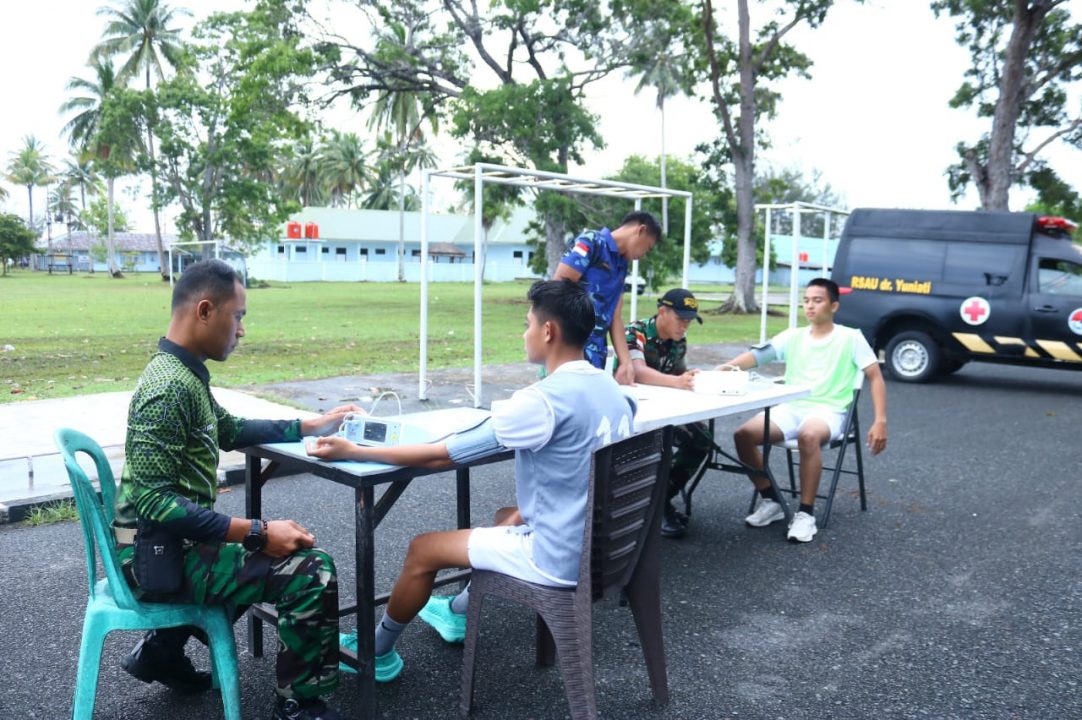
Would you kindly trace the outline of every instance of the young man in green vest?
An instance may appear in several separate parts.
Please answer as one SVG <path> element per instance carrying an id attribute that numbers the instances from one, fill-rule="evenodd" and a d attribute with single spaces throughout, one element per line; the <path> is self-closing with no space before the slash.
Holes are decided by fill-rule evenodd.
<path id="1" fill-rule="evenodd" d="M 804 294 L 803 307 L 809 326 L 785 330 L 763 346 L 758 346 L 717 369 L 750 369 L 773 360 L 784 361 L 786 365 L 785 382 L 792 385 L 804 385 L 813 389 L 810 396 L 771 409 L 770 443 L 796 439 L 799 447 L 801 503 L 790 524 L 787 537 L 791 542 L 810 542 L 817 531 L 813 510 L 822 468 L 822 446 L 842 433 L 845 415 L 861 372 L 869 383 L 875 418 L 867 434 L 867 445 L 873 456 L 882 451 L 887 444 L 886 389 L 875 355 L 860 330 L 834 324 L 834 316 L 839 307 L 839 290 L 837 284 L 825 278 L 816 278 L 809 282 Z M 743 425 L 733 434 L 738 455 L 743 463 L 762 470 L 763 418 L 760 414 Z M 744 520 L 750 527 L 763 527 L 783 519 L 783 510 L 765 475 L 757 474 L 750 476 L 761 497 L 756 510 Z"/>

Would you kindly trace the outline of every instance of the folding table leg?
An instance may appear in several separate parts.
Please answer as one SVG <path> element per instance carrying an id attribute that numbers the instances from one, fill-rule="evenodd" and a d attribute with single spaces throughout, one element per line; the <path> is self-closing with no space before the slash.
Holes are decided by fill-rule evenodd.
<path id="1" fill-rule="evenodd" d="M 245 460 L 245 504 L 246 516 L 250 518 L 262 518 L 262 488 L 265 481 L 261 468 L 262 458 L 248 453 Z M 261 657 L 263 653 L 263 620 L 254 612 L 248 611 L 248 645 L 249 653 L 255 657 Z"/>
<path id="2" fill-rule="evenodd" d="M 763 468 L 763 472 L 766 476 L 775 496 L 782 507 L 785 518 L 787 524 L 792 521 L 792 511 L 788 503 L 780 490 L 770 466 L 770 451 L 772 447 L 770 440 L 770 407 L 764 409 L 764 427 L 762 457 Z"/>
<path id="3" fill-rule="evenodd" d="M 375 720 L 376 716 L 374 633 L 375 629 L 374 530 L 373 514 L 374 502 L 374 489 L 370 486 L 355 488 L 355 518 L 356 534 L 355 538 L 356 592 L 357 613 L 356 624 L 357 632 L 358 684 L 357 688 L 360 702 L 360 717 L 366 720 Z"/>

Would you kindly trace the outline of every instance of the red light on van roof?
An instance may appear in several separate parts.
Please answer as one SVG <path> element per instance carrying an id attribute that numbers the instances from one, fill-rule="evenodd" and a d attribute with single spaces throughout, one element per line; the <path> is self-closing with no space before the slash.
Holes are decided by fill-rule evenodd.
<path id="1" fill-rule="evenodd" d="M 1052 216 L 1041 216 L 1036 220 L 1039 227 L 1046 230 L 1061 230 L 1071 234 L 1079 228 L 1078 224 L 1064 217 Z"/>

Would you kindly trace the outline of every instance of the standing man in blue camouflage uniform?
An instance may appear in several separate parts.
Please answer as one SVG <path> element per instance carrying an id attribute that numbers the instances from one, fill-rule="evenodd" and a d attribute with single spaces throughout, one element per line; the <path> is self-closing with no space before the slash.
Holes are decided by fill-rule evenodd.
<path id="1" fill-rule="evenodd" d="M 622 311 L 624 285 L 629 262 L 640 259 L 647 254 L 661 238 L 661 227 L 651 213 L 635 211 L 625 216 L 619 227 L 611 231 L 607 228 L 583 233 L 571 241 L 552 279 L 568 279 L 582 283 L 594 304 L 595 314 L 595 327 L 585 347 L 584 356 L 595 368 L 604 369 L 607 353 L 607 336 L 611 336 L 618 366 L 615 378 L 619 384 L 634 384 L 634 376 L 625 338 Z"/>
<path id="2" fill-rule="evenodd" d="M 698 301 L 690 291 L 678 288 L 667 292 L 658 300 L 658 313 L 649 319 L 632 322 L 626 326 L 626 340 L 637 383 L 691 389 L 696 369 L 687 369 L 685 360 L 687 347 L 686 334 L 692 321 L 703 322 L 698 313 Z M 688 516 L 676 510 L 672 501 L 697 471 L 709 453 L 712 441 L 708 426 L 699 422 L 676 427 L 674 434 L 674 454 L 669 477 L 668 500 L 665 507 L 661 532 L 664 537 L 681 538 L 686 532 Z"/>
<path id="3" fill-rule="evenodd" d="M 301 436 L 333 432 L 347 413 L 361 408 L 345 405 L 315 419 L 286 421 L 250 420 L 231 416 L 210 394 L 207 358 L 224 362 L 244 334 L 242 320 L 247 310 L 244 286 L 229 264 L 215 260 L 190 265 L 174 288 L 169 328 L 138 382 L 129 408 L 126 459 L 116 504 L 114 527 L 124 574 L 138 596 L 163 602 L 222 604 L 241 610 L 260 601 L 275 603 L 278 613 L 277 697 L 272 720 L 334 720 L 341 717 L 320 699 L 338 686 L 338 596 L 335 564 L 330 556 L 314 546 L 315 537 L 295 521 L 239 518 L 215 512 L 219 451 L 263 443 L 300 440 Z M 194 628 L 182 627 L 151 631 L 121 663 L 126 672 L 145 682 L 157 681 L 179 692 L 196 692 L 211 688 L 210 673 L 196 671 L 183 649 Z"/>

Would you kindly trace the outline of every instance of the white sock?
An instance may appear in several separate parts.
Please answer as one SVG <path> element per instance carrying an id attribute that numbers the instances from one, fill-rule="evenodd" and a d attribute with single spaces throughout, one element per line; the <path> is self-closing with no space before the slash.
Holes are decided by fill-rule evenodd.
<path id="1" fill-rule="evenodd" d="M 375 631 L 375 656 L 381 656 L 386 655 L 394 646 L 399 636 L 407 625 L 396 621 L 385 612 Z"/>
<path id="2" fill-rule="evenodd" d="M 469 583 L 458 595 L 456 595 L 453 599 L 450 605 L 452 611 L 458 614 L 466 614 L 468 609 L 469 597 Z"/>

